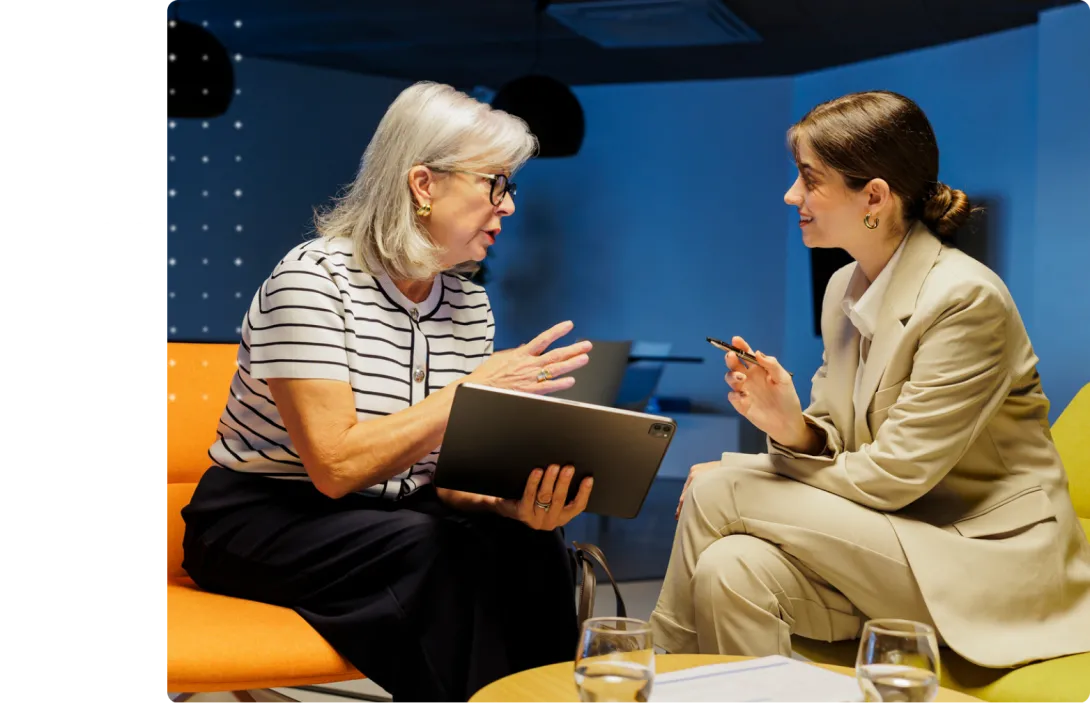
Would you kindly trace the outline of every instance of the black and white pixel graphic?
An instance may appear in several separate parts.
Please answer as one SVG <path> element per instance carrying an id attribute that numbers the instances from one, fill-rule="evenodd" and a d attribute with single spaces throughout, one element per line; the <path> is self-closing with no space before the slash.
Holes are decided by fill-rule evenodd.
<path id="1" fill-rule="evenodd" d="M 150 415 L 157 410 L 160 283 L 159 279 L 160 193 L 157 174 L 160 128 L 152 83 L 160 45 L 157 15 L 38 15 L 31 13 L 0 17 L 0 137 L 0 268 L 6 282 L 0 288 L 0 335 L 9 339 L 0 355 L 0 407 L 26 409 L 130 409 Z M 130 3 L 137 9 L 156 11 L 151 3 Z"/>

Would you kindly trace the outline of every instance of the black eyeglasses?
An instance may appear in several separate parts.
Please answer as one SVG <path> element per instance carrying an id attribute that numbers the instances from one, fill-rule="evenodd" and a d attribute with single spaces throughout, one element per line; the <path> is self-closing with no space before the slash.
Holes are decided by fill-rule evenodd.
<path id="1" fill-rule="evenodd" d="M 517 195 L 517 185 L 513 182 L 504 174 L 491 174 L 458 169 L 444 169 L 428 166 L 433 170 L 441 172 L 458 173 L 477 176 L 489 180 L 491 184 L 489 199 L 492 204 L 497 207 L 501 205 L 505 197 L 509 194 L 513 197 Z"/>

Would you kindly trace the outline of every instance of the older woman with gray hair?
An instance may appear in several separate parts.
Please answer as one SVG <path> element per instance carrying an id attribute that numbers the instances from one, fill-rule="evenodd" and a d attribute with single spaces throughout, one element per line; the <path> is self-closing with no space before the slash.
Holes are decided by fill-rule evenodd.
<path id="1" fill-rule="evenodd" d="M 186 524 L 184 566 L 198 585 L 213 592 L 291 607 L 357 668 L 401 700 L 465 700 L 481 686 L 515 671 L 571 658 L 577 633 L 569 558 L 558 529 L 585 509 L 592 482 L 571 485 L 572 467 L 548 466 L 534 471 L 519 501 L 438 489 L 430 484 L 457 386 L 464 382 L 545 394 L 572 386 L 567 374 L 588 362 L 589 342 L 547 350 L 573 326 L 562 322 L 520 348 L 494 353 L 494 321 L 486 292 L 466 278 L 499 236 L 502 219 L 515 211 L 513 173 L 533 154 L 537 143 L 524 122 L 443 85 L 422 82 L 405 90 L 390 106 L 366 150 L 356 180 L 332 208 L 316 217 L 319 236 L 289 250 L 257 292 L 244 318 L 237 370 L 210 455 L 213 462 L 183 513 Z"/>

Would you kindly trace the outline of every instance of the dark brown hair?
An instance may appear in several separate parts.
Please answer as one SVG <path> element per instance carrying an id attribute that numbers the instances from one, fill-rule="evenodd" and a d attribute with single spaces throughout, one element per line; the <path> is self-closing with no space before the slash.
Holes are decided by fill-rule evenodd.
<path id="1" fill-rule="evenodd" d="M 965 193 L 938 182 L 939 152 L 932 126 L 919 106 L 909 98 L 889 91 L 870 91 L 849 94 L 816 106 L 788 131 L 789 145 L 798 162 L 800 141 L 804 139 L 818 158 L 843 176 L 849 188 L 858 191 L 874 178 L 884 179 L 903 203 L 906 223 L 918 219 L 939 236 L 950 236 L 964 224 L 970 215 L 970 203 Z"/>

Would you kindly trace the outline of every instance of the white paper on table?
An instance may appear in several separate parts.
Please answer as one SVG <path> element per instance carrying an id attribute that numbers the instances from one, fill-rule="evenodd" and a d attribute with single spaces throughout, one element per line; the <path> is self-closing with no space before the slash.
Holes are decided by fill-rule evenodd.
<path id="1" fill-rule="evenodd" d="M 855 678 L 827 670 L 811 664 L 776 655 L 733 663 L 707 665 L 656 675 L 650 699 L 652 703 L 671 701 L 676 702 L 729 701 L 736 702 L 778 701 L 786 703 L 801 702 L 855 702 L 863 700 L 863 695 Z"/>

